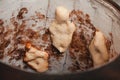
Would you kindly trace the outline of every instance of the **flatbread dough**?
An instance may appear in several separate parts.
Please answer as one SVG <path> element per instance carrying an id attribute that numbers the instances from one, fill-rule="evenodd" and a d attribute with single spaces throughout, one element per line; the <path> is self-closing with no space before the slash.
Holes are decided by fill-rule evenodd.
<path id="1" fill-rule="evenodd" d="M 51 34 L 51 38 L 54 46 L 61 52 L 65 52 L 69 45 L 70 45 L 72 38 L 72 36 L 76 28 L 74 24 L 72 22 L 68 21 L 69 15 L 67 9 L 66 9 L 62 7 L 58 7 L 56 10 L 56 20 L 54 20 L 49 28 L 49 30 Z"/>
<path id="2" fill-rule="evenodd" d="M 96 31 L 95 35 L 89 47 L 89 50 L 92 56 L 93 62 L 94 62 L 94 66 L 100 66 L 107 62 L 109 60 L 109 56 L 106 45 L 106 39 L 103 34 L 102 32 L 98 31 Z"/>
<path id="3" fill-rule="evenodd" d="M 26 48 L 30 50 L 27 52 L 26 53 L 24 59 L 25 63 L 26 61 L 28 65 L 29 65 L 34 69 L 39 72 L 44 72 L 48 70 L 48 53 L 47 53 L 43 51 L 41 51 L 36 48 L 30 45 L 32 44 L 28 43 L 27 42 Z"/>

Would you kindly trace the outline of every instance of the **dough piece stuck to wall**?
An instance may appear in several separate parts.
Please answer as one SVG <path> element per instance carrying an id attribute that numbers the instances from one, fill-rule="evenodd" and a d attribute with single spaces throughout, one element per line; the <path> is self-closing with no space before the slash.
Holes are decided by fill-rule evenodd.
<path id="1" fill-rule="evenodd" d="M 26 52 L 24 59 L 25 63 L 26 61 L 28 65 L 29 65 L 34 69 L 39 72 L 44 72 L 48 70 L 48 53 L 47 53 L 43 51 L 41 51 L 34 47 L 29 43 L 27 43 L 26 46 L 27 49 L 29 49 L 28 52 Z"/>
<path id="2" fill-rule="evenodd" d="M 74 24 L 75 23 L 73 23 L 68 20 L 69 18 L 69 14 L 68 10 L 63 7 L 60 7 L 56 8 L 56 20 L 54 20 L 51 24 L 49 28 L 49 32 L 50 31 L 53 44 L 60 52 L 65 52 L 69 45 L 70 45 L 74 31 L 76 30 L 76 28 Z"/>
<path id="3" fill-rule="evenodd" d="M 90 47 L 89 45 L 89 50 L 91 54 L 94 64 L 95 67 L 100 66 L 107 62 L 109 59 L 109 54 L 107 50 L 106 43 L 106 39 L 102 32 L 98 31 L 96 31 L 95 35 L 92 41 L 91 42 Z"/>

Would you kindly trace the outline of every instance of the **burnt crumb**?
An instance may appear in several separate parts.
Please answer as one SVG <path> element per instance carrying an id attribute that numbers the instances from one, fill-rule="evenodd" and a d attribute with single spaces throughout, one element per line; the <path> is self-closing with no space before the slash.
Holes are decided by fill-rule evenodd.
<path id="1" fill-rule="evenodd" d="M 18 37 L 16 40 L 16 44 L 24 44 L 24 40 L 23 42 L 22 37 Z"/>
<path id="2" fill-rule="evenodd" d="M 56 58 L 57 60 L 61 57 L 63 57 L 63 56 L 51 43 L 50 46 L 49 44 L 45 50 L 48 54 L 49 53 L 50 56 Z"/>
<path id="3" fill-rule="evenodd" d="M 50 37 L 50 33 L 48 29 L 46 29 L 44 34 L 42 35 L 42 39 L 44 42 L 48 42 L 48 41 Z"/>
<path id="4" fill-rule="evenodd" d="M 8 61 L 10 64 L 11 62 L 11 61 L 15 58 L 11 57 L 10 58 Z"/>
<path id="5" fill-rule="evenodd" d="M 40 36 L 41 35 L 37 32 L 31 29 L 27 29 L 26 31 L 25 29 L 25 35 L 29 37 L 31 39 L 38 39 Z"/>
<path id="6" fill-rule="evenodd" d="M 45 34 L 50 35 L 49 29 L 46 29 L 45 32 Z"/>
<path id="7" fill-rule="evenodd" d="M 58 49 L 53 46 L 52 44 L 51 46 L 51 50 L 52 48 L 53 55 L 56 54 L 61 54 Z"/>
<path id="8" fill-rule="evenodd" d="M 14 24 L 14 26 L 18 27 L 16 26 L 18 26 L 18 22 L 15 21 Z"/>
<path id="9" fill-rule="evenodd" d="M 36 11 L 37 12 L 35 12 L 37 17 L 39 18 L 37 19 L 45 19 L 45 15 L 41 13 Z"/>
<path id="10" fill-rule="evenodd" d="M 114 50 L 113 41 L 113 34 L 111 33 L 109 33 L 110 37 L 110 40 L 106 40 L 106 46 L 108 51 L 110 55 L 109 54 L 110 60 L 116 58 L 114 57 L 118 56 L 118 53 Z"/>
<path id="11" fill-rule="evenodd" d="M 10 40 L 6 40 L 1 44 L 0 45 L 0 49 L 2 49 L 2 50 L 6 48 L 10 43 Z"/>
<path id="12" fill-rule="evenodd" d="M 26 52 L 24 49 L 18 49 L 17 52 L 19 55 L 16 59 L 18 60 L 24 57 L 24 56 Z"/>
<path id="13" fill-rule="evenodd" d="M 36 25 L 37 24 L 32 24 L 32 27 L 35 27 Z"/>
<path id="14" fill-rule="evenodd" d="M 24 32 L 26 25 L 26 21 L 23 20 L 21 24 L 20 23 L 19 27 L 16 27 L 15 30 L 14 38 L 19 35 L 25 34 L 24 33 Z"/>
<path id="15" fill-rule="evenodd" d="M 110 47 L 112 44 L 113 43 L 109 40 L 106 40 L 106 46 L 108 51 L 110 51 Z"/>
<path id="16" fill-rule="evenodd" d="M 79 50 L 76 50 L 76 51 L 72 48 L 70 46 L 69 50 L 70 56 L 72 59 L 76 59 L 76 57 L 74 53 L 74 51 L 77 52 L 79 52 Z"/>
<path id="17" fill-rule="evenodd" d="M 18 19 L 23 19 L 24 18 L 23 14 L 28 13 L 28 9 L 24 7 L 25 8 L 21 8 L 17 16 Z"/>
<path id="18" fill-rule="evenodd" d="M 0 26 L 0 34 L 3 34 L 4 30 L 5 30 L 3 26 Z"/>
<path id="19" fill-rule="evenodd" d="M 77 71 L 75 70 L 80 70 L 79 64 L 76 60 L 74 64 L 72 64 L 72 67 L 68 67 L 68 71 L 69 70 L 73 72 Z"/>
<path id="20" fill-rule="evenodd" d="M 111 38 L 113 38 L 113 34 L 110 32 L 109 34 Z"/>
<path id="21" fill-rule="evenodd" d="M 12 17 L 10 20 L 12 24 L 16 27 L 18 26 L 18 23 L 15 19 L 15 17 Z"/>
<path id="22" fill-rule="evenodd" d="M 111 42 L 111 46 L 113 43 L 113 35 L 114 34 L 110 33 L 109 34 L 111 38 L 111 41 L 110 39 Z"/>
<path id="23" fill-rule="evenodd" d="M 20 35 L 23 35 L 24 33 L 25 28 L 26 26 L 26 22 L 25 21 L 21 21 L 23 22 L 17 27 L 15 27 L 14 32 L 15 32 L 13 38 L 15 41 L 16 39 L 16 37 Z"/>
<path id="24" fill-rule="evenodd" d="M 3 25 L 4 23 L 4 22 L 1 18 L 0 20 L 0 25 Z"/>
<path id="25" fill-rule="evenodd" d="M 51 46 L 53 45 L 48 45 L 46 49 L 45 47 L 45 51 L 50 54 L 52 54 L 52 50 Z"/>
<path id="26" fill-rule="evenodd" d="M 47 43 L 49 35 L 45 34 L 43 34 L 42 39 L 45 43 L 46 41 Z"/>
<path id="27" fill-rule="evenodd" d="M 5 47 L 5 48 L 10 44 L 10 40 L 8 40 L 3 44 Z"/>
<path id="28" fill-rule="evenodd" d="M 16 51 L 16 48 L 13 49 L 12 48 L 9 52 L 8 50 L 8 55 L 7 53 L 8 56 L 12 54 Z"/>
<path id="29" fill-rule="evenodd" d="M 28 65 L 24 65 L 23 69 L 27 69 L 28 67 Z"/>
<path id="30" fill-rule="evenodd" d="M 85 18 L 86 23 L 91 24 L 91 21 L 88 14 L 86 14 L 86 20 Z"/>
<path id="31" fill-rule="evenodd" d="M 50 45 L 49 44 L 45 50 L 49 53 L 51 54 L 49 55 L 60 54 L 60 52 L 51 44 Z"/>
<path id="32" fill-rule="evenodd" d="M 7 31 L 3 33 L 4 37 L 5 37 L 9 36 L 12 32 L 12 30 L 11 29 L 7 29 Z"/>
<path id="33" fill-rule="evenodd" d="M 19 60 L 23 58 L 26 52 L 25 49 L 18 49 L 14 51 L 12 57 L 14 59 Z"/>

